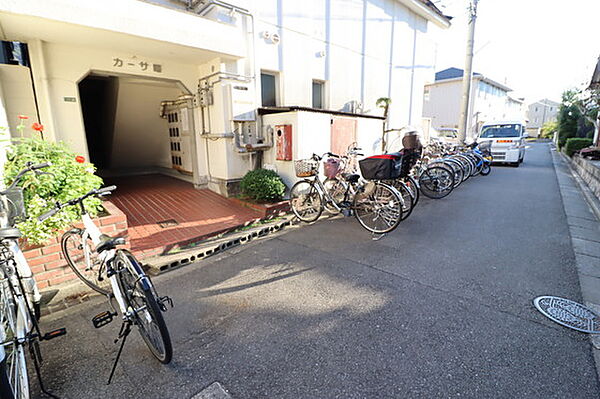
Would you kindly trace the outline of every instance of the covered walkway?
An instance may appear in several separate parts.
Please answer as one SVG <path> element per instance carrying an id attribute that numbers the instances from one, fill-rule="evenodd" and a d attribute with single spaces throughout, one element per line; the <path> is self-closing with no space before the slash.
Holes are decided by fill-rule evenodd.
<path id="1" fill-rule="evenodd" d="M 179 246 L 197 241 L 251 222 L 261 217 L 261 213 L 243 206 L 236 202 L 221 196 L 207 189 L 195 189 L 192 184 L 168 176 L 153 174 L 152 175 L 132 176 L 106 179 L 105 185 L 114 184 L 118 186 L 111 197 L 111 201 L 127 215 L 129 229 L 128 233 L 132 251 L 141 258 L 165 253 Z"/>

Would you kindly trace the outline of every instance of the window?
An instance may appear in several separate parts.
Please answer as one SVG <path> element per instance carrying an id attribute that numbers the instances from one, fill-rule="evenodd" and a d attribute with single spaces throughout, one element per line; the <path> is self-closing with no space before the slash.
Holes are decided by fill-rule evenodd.
<path id="1" fill-rule="evenodd" d="M 323 109 L 324 107 L 324 100 L 323 102 L 324 94 L 324 82 L 313 80 L 312 85 L 312 107 L 314 108 Z"/>
<path id="2" fill-rule="evenodd" d="M 277 106 L 277 94 L 276 75 L 262 72 L 261 75 L 261 88 L 262 106 Z"/>

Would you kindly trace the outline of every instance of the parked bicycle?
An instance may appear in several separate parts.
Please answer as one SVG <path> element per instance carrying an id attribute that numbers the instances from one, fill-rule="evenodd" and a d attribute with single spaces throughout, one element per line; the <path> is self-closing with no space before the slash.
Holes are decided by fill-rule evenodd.
<path id="1" fill-rule="evenodd" d="M 23 195 L 23 189 L 18 186 L 25 174 L 32 172 L 38 174 L 48 174 L 39 171 L 49 166 L 49 162 L 36 165 L 29 163 L 26 168 L 19 172 L 10 186 L 5 190 L 0 192 L 0 399 L 25 399 L 30 397 L 26 350 L 28 348 L 41 390 L 50 397 L 56 397 L 45 389 L 40 372 L 41 356 L 39 341 L 49 340 L 66 334 L 66 330 L 62 328 L 42 334 L 38 322 L 40 314 L 40 303 L 41 297 L 31 270 L 19 246 L 21 231 L 14 225 L 26 217 Z"/>
<path id="2" fill-rule="evenodd" d="M 105 197 L 115 190 L 116 185 L 93 190 L 82 196 L 62 204 L 57 202 L 55 207 L 38 218 L 43 221 L 68 206 L 79 206 L 84 229 L 76 228 L 66 232 L 61 239 L 62 252 L 73 272 L 88 286 L 99 293 L 107 296 L 111 310 L 100 313 L 92 319 L 94 327 L 99 328 L 109 324 L 117 314 L 112 299 L 116 300 L 123 322 L 117 339 L 122 341 L 109 378 L 110 382 L 132 324 L 136 326 L 142 338 L 153 355 L 160 362 L 166 364 L 172 360 L 172 346 L 170 336 L 162 313 L 167 310 L 167 305 L 173 307 L 172 300 L 167 296 L 158 296 L 150 277 L 146 275 L 140 264 L 131 252 L 118 247 L 127 243 L 123 237 L 112 237 L 102 234 L 86 211 L 85 200 L 90 197 Z"/>
<path id="3" fill-rule="evenodd" d="M 321 156 L 314 154 L 310 159 L 295 160 L 295 167 L 296 175 L 305 179 L 296 182 L 290 191 L 290 201 L 292 210 L 298 219 L 305 222 L 314 222 L 319 218 L 325 207 L 335 212 L 342 212 L 348 216 L 353 214 L 364 229 L 376 234 L 383 234 L 394 230 L 402 219 L 403 198 L 394 187 L 379 181 L 368 181 L 361 179 L 360 175 L 353 173 L 332 174 L 330 178 L 336 177 L 341 189 L 338 194 L 332 195 L 332 188 L 327 189 L 321 181 L 318 175 L 320 162 L 326 156 L 340 160 L 345 158 L 327 151 Z"/>

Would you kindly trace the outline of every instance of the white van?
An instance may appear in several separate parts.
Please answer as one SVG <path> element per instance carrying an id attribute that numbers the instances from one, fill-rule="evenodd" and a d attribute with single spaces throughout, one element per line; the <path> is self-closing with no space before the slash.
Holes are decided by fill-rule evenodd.
<path id="1" fill-rule="evenodd" d="M 481 127 L 477 142 L 484 142 L 491 141 L 491 149 L 493 162 L 502 162 L 509 163 L 517 167 L 523 162 L 525 153 L 525 139 L 528 135 L 525 130 L 525 123 L 516 121 L 500 121 L 496 122 L 486 123 Z"/>

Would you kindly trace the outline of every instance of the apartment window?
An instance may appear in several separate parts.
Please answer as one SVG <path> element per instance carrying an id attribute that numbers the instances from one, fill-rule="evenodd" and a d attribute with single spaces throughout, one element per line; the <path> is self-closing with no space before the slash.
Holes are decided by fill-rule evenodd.
<path id="1" fill-rule="evenodd" d="M 313 80 L 312 83 L 312 106 L 313 108 L 322 109 L 324 108 L 324 82 L 320 81 Z"/>
<path id="2" fill-rule="evenodd" d="M 262 106 L 277 106 L 277 88 L 276 75 L 274 74 L 262 72 L 261 75 L 261 88 Z"/>

